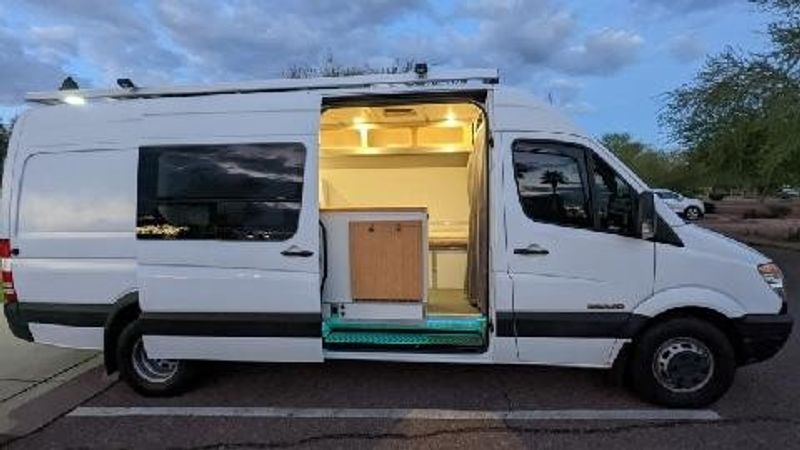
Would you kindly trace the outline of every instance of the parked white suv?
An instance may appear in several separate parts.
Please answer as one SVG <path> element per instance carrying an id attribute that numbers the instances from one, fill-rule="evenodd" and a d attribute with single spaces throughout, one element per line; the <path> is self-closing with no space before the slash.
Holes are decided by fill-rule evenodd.
<path id="1" fill-rule="evenodd" d="M 679 193 L 664 189 L 654 189 L 653 191 L 658 197 L 662 199 L 669 208 L 678 214 L 691 221 L 699 220 L 705 213 L 705 208 L 703 202 L 698 199 L 686 197 Z"/>

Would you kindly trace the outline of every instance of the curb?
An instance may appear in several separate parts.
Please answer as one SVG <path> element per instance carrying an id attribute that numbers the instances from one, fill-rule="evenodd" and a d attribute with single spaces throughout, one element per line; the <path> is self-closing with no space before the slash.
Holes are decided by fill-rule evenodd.
<path id="1" fill-rule="evenodd" d="M 65 382 L 55 379 L 50 382 L 40 384 L 25 394 L 15 398 L 9 418 L 14 422 L 12 428 L 0 435 L 0 447 L 4 448 L 42 429 L 57 419 L 92 397 L 106 389 L 115 382 L 114 378 L 106 376 L 101 366 L 102 358 L 98 354 L 58 374 L 60 379 L 67 378 Z"/>

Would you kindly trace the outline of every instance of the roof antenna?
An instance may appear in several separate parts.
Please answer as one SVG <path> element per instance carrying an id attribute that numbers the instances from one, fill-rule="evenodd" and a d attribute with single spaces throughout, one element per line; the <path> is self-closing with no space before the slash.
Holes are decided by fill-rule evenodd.
<path id="1" fill-rule="evenodd" d="M 137 87 L 132 81 L 130 78 L 120 78 L 115 81 L 120 88 L 129 90 L 133 90 L 137 89 Z"/>

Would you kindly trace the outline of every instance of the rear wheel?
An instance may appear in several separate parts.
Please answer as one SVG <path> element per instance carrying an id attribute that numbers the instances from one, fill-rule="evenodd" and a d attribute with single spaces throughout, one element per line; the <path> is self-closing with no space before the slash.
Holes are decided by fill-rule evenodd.
<path id="1" fill-rule="evenodd" d="M 191 378 L 191 367 L 189 362 L 177 360 L 150 358 L 145 351 L 139 321 L 134 321 L 125 327 L 120 336 L 117 349 L 117 362 L 121 378 L 125 381 L 135 390 L 144 396 L 170 396 L 181 392 L 187 388 Z"/>
<path id="2" fill-rule="evenodd" d="M 720 398 L 729 388 L 733 381 L 736 367 L 734 350 L 724 333 L 710 323 L 694 318 L 676 318 L 656 325 L 645 331 L 635 344 L 634 353 L 631 363 L 634 390 L 645 400 L 665 406 L 682 408 L 706 406 Z"/>
<path id="3" fill-rule="evenodd" d="M 699 220 L 702 216 L 702 212 L 698 207 L 694 206 L 690 206 L 685 209 L 684 214 L 684 215 L 688 220 L 693 221 Z"/>

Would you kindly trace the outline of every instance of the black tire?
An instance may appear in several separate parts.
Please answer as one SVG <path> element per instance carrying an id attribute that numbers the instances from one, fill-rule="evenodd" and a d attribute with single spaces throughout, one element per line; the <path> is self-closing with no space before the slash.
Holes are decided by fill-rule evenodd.
<path id="1" fill-rule="evenodd" d="M 118 340 L 116 355 L 120 376 L 124 381 L 141 395 L 155 397 L 162 397 L 176 395 L 186 390 L 191 383 L 193 372 L 191 363 L 187 361 L 155 360 L 147 358 L 143 348 L 141 326 L 139 321 L 135 320 L 124 328 Z"/>
<path id="2" fill-rule="evenodd" d="M 694 221 L 701 219 L 703 216 L 703 214 L 699 207 L 693 206 L 688 206 L 684 212 L 684 216 L 687 220 Z"/>
<path id="3" fill-rule="evenodd" d="M 730 387 L 734 379 L 736 364 L 734 349 L 725 334 L 711 323 L 699 319 L 687 317 L 672 319 L 655 325 L 645 331 L 635 342 L 630 366 L 634 390 L 642 399 L 659 405 L 676 408 L 689 408 L 704 407 L 718 400 Z"/>

